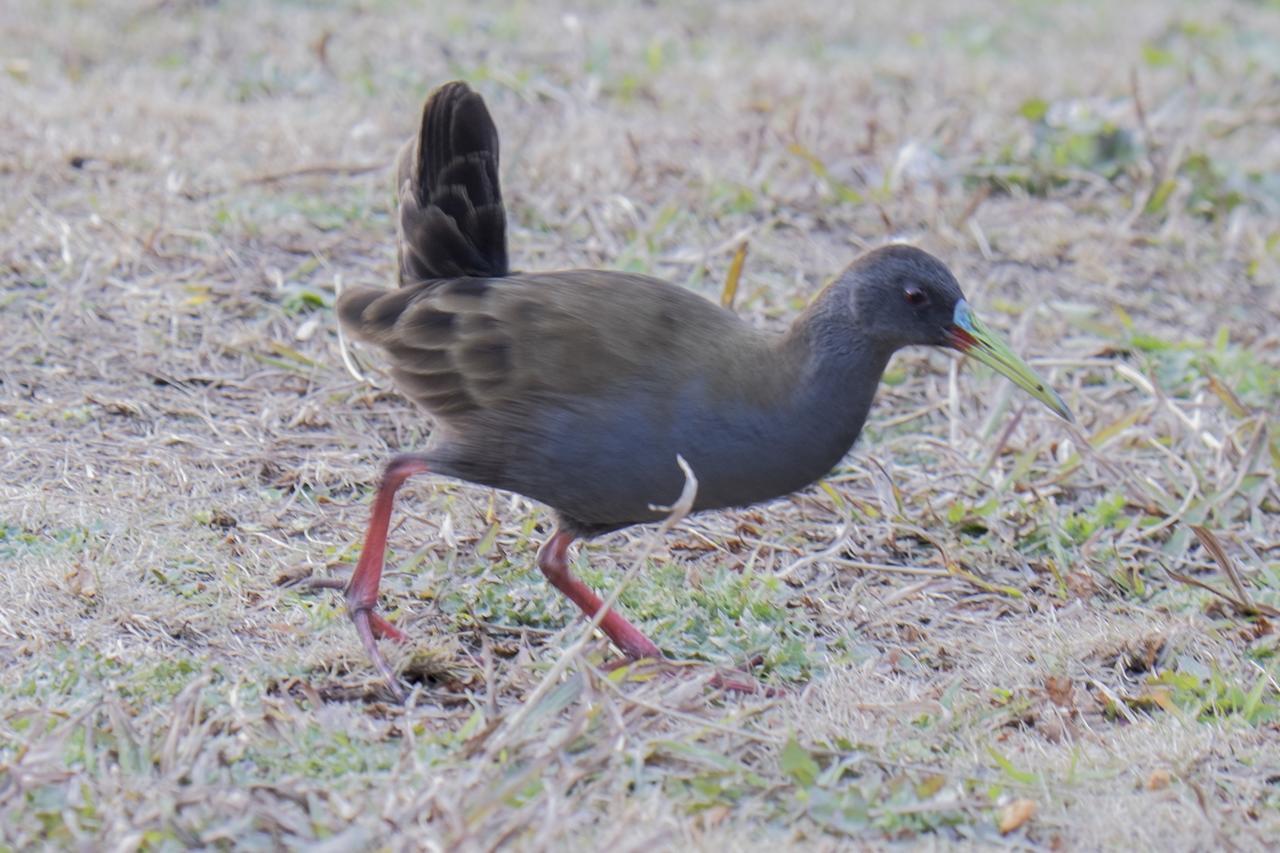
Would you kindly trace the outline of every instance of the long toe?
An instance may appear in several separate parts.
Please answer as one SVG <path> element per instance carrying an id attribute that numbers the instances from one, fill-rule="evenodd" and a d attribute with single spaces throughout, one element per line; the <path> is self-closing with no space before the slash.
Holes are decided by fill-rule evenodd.
<path id="1" fill-rule="evenodd" d="M 381 617 L 374 613 L 369 608 L 352 611 L 351 616 L 366 652 L 371 661 L 382 675 L 393 695 L 400 702 L 404 702 L 407 696 L 394 671 L 386 660 L 377 644 L 377 636 L 392 636 L 396 639 L 403 640 L 405 635 Z"/>

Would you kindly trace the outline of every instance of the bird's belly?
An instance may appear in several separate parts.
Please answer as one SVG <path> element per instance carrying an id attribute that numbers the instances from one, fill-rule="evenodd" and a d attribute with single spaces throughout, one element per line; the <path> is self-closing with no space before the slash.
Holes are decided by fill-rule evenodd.
<path id="1" fill-rule="evenodd" d="M 785 495 L 815 481 L 839 462 L 856 435 L 831 435 L 832 430 L 806 429 L 787 411 L 765 410 L 747 405 L 682 405 L 678 397 L 647 405 L 632 401 L 595 401 L 588 405 L 543 408 L 537 424 L 511 454 L 499 485 L 545 503 L 580 523 L 608 527 L 653 520 L 678 499 L 685 483 L 676 456 L 685 458 L 698 481 L 694 508 L 705 509 L 747 505 Z"/>

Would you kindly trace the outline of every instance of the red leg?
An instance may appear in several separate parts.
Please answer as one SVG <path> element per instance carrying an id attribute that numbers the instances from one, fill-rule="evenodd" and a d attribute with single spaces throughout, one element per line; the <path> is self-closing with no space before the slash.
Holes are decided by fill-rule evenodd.
<path id="1" fill-rule="evenodd" d="M 429 471 L 426 459 L 420 455 L 405 454 L 393 458 L 387 465 L 375 499 L 360 558 L 345 592 L 348 611 L 367 653 L 399 700 L 403 701 L 405 695 L 393 672 L 378 648 L 376 639 L 385 638 L 400 641 L 407 639 L 403 633 L 374 611 L 383 567 L 388 529 L 396 491 L 411 475 Z"/>
<path id="2" fill-rule="evenodd" d="M 538 566 L 551 583 L 574 602 L 588 618 L 593 618 L 604 603 L 589 587 L 569 573 L 567 551 L 574 538 L 573 534 L 557 529 L 539 550 L 537 560 Z M 664 656 L 659 648 L 615 610 L 610 610 L 601 621 L 600 627 L 620 651 L 631 661 L 643 659 L 663 660 Z M 718 673 L 711 680 L 711 686 L 734 692 L 771 694 L 750 678 Z"/>
<path id="3" fill-rule="evenodd" d="M 593 618 L 603 605 L 602 600 L 586 585 L 571 574 L 568 567 L 567 550 L 575 537 L 572 533 L 556 529 L 539 550 L 537 558 L 538 567 L 552 584 L 574 602 L 588 618 Z M 663 659 L 661 650 L 615 610 L 609 610 L 600 622 L 600 628 L 626 657 L 633 660 L 648 658 Z"/>

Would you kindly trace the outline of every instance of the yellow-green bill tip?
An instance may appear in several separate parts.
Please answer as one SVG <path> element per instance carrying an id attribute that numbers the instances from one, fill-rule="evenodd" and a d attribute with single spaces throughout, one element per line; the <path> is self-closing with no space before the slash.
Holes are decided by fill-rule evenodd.
<path id="1" fill-rule="evenodd" d="M 1072 413 L 1061 397 L 993 332 L 984 325 L 972 312 L 965 300 L 961 300 L 956 306 L 953 323 L 949 330 L 952 346 L 995 370 L 1069 422 L 1075 422 Z"/>

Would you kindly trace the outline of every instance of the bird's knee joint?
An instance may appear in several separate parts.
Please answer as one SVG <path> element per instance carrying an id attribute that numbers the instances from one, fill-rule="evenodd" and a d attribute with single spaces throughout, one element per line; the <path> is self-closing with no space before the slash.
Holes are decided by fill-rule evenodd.
<path id="1" fill-rule="evenodd" d="M 562 555 L 544 554 L 539 555 L 537 562 L 538 567 L 546 577 L 554 583 L 567 579 L 569 575 L 567 559 Z"/>

